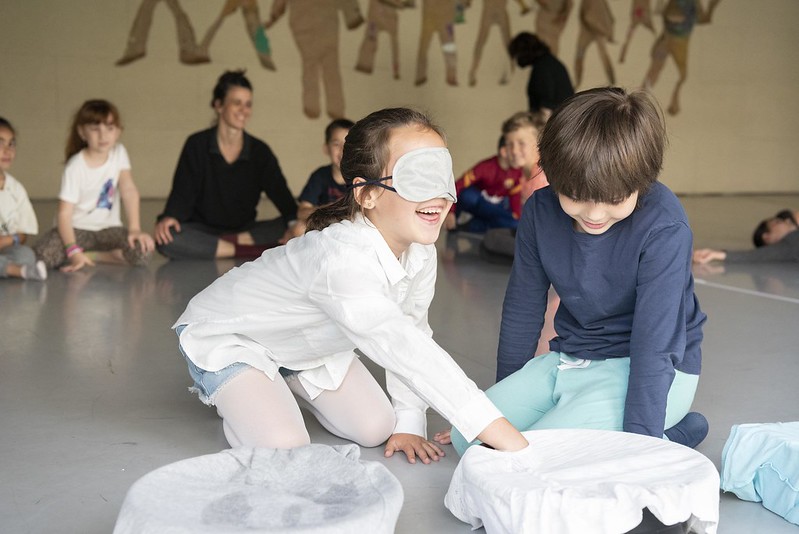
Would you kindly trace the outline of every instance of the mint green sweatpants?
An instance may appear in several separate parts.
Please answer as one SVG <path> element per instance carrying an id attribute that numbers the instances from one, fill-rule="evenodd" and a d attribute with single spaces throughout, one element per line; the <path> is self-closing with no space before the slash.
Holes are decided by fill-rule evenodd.
<path id="1" fill-rule="evenodd" d="M 532 359 L 521 369 L 488 389 L 486 394 L 515 428 L 521 431 L 556 428 L 622 430 L 630 364 L 630 357 L 601 360 L 581 360 L 556 351 Z M 667 399 L 665 429 L 670 428 L 681 420 L 689 411 L 697 388 L 699 376 L 676 371 Z M 479 442 L 468 443 L 454 427 L 451 432 L 453 445 L 459 454 L 463 454 L 468 447 Z"/>

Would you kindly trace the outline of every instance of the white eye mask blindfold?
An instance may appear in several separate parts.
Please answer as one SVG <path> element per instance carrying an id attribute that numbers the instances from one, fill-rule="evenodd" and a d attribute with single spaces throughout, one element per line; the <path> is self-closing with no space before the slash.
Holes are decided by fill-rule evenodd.
<path id="1" fill-rule="evenodd" d="M 355 187 L 370 185 L 376 185 L 397 193 L 403 199 L 414 202 L 420 202 L 436 198 L 443 198 L 453 202 L 457 201 L 456 191 L 451 156 L 447 148 L 441 147 L 432 147 L 413 150 L 403 155 L 396 161 L 391 175 L 383 178 L 369 180 L 351 185 Z M 381 182 L 392 179 L 392 187 Z"/>

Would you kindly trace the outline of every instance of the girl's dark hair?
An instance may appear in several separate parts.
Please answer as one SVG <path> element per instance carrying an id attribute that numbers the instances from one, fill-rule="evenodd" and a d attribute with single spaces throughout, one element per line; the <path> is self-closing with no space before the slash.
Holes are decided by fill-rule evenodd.
<path id="1" fill-rule="evenodd" d="M 15 129 L 9 121 L 2 117 L 0 117 L 0 128 L 5 128 L 9 130 L 15 137 L 16 135 L 16 131 Z"/>
<path id="2" fill-rule="evenodd" d="M 213 90 L 213 94 L 211 103 L 211 107 L 215 108 L 217 102 L 223 102 L 229 90 L 234 86 L 246 88 L 252 92 L 253 90 L 251 83 L 245 75 L 246 70 L 240 69 L 238 70 L 226 71 L 219 77 Z"/>
<path id="3" fill-rule="evenodd" d="M 534 61 L 540 57 L 550 53 L 549 47 L 541 40 L 536 35 L 529 32 L 521 32 L 514 37 L 508 45 L 508 52 L 511 58 L 516 61 L 518 67 L 526 67 L 532 65 Z"/>
<path id="4" fill-rule="evenodd" d="M 355 178 L 374 179 L 382 177 L 390 159 L 389 142 L 393 130 L 405 126 L 416 125 L 420 131 L 433 131 L 445 138 L 443 131 L 424 113 L 406 108 L 387 108 L 372 113 L 354 124 L 347 134 L 340 167 L 343 177 L 348 188 L 347 192 L 341 199 L 319 208 L 312 213 L 307 222 L 307 230 L 321 230 L 334 223 L 344 220 L 352 220 L 361 209 L 355 198 L 354 190 L 351 186 Z M 363 194 L 377 185 L 362 186 Z"/>
<path id="5" fill-rule="evenodd" d="M 88 145 L 80 136 L 78 132 L 79 127 L 89 124 L 96 124 L 108 122 L 109 116 L 112 123 L 121 129 L 122 127 L 121 118 L 118 109 L 113 104 L 106 100 L 98 99 L 92 99 L 84 102 L 75 114 L 72 121 L 65 149 L 65 161 L 67 161 L 75 154 L 80 151 Z"/>
<path id="6" fill-rule="evenodd" d="M 645 91 L 634 91 L 628 94 L 622 88 L 607 88 L 588 89 L 567 99 L 553 114 L 542 131 L 539 144 L 540 163 L 554 192 L 582 201 L 616 203 L 637 192 L 642 195 L 655 183 L 662 167 L 663 157 L 667 140 L 664 119 L 660 109 Z"/>

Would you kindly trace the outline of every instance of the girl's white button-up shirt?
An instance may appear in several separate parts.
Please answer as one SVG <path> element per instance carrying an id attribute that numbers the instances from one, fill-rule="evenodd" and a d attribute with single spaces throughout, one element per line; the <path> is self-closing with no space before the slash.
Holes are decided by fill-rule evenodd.
<path id="1" fill-rule="evenodd" d="M 299 380 L 312 398 L 325 391 L 340 387 L 357 349 L 385 369 L 387 388 L 397 416 L 395 433 L 412 433 L 426 437 L 426 408 L 431 405 L 471 442 L 486 426 L 503 415 L 433 339 L 426 315 L 434 294 L 437 264 L 435 245 L 412 244 L 398 261 L 378 230 L 361 215 L 353 221 L 344 221 L 291 240 L 284 246 L 269 250 L 258 259 L 231 270 L 193 298 L 174 326 L 186 325 L 179 338 L 184 352 L 198 367 L 215 372 L 238 361 L 261 370 L 274 380 L 280 366 L 299 371 Z"/>

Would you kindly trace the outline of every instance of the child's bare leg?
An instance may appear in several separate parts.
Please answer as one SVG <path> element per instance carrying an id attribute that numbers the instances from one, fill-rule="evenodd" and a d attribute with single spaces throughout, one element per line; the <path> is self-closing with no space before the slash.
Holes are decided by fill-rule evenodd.
<path id="1" fill-rule="evenodd" d="M 234 377 L 218 391 L 215 402 L 218 413 L 223 419 L 223 429 L 228 442 L 233 447 L 241 446 L 286 449 L 310 444 L 310 438 L 304 423 L 299 407 L 282 376 L 278 375 L 273 382 L 261 371 L 253 368 L 242 372 Z"/>

